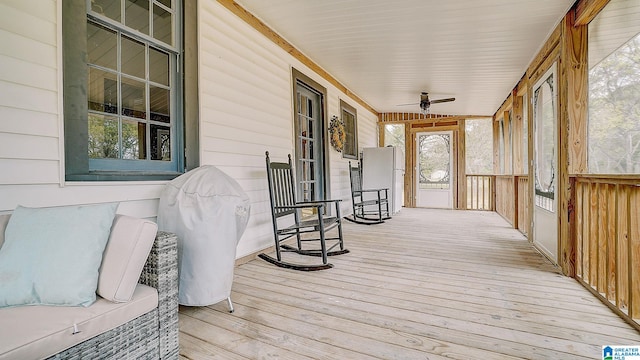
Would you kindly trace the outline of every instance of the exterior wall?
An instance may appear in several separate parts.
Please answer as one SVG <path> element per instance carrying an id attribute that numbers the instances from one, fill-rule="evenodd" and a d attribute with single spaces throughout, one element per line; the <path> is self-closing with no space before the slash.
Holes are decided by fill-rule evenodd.
<path id="1" fill-rule="evenodd" d="M 359 148 L 377 145 L 377 115 L 367 111 L 279 47 L 230 12 L 216 1 L 199 1 L 199 88 L 201 128 L 201 163 L 215 165 L 238 181 L 251 198 L 252 204 L 250 223 L 238 248 L 239 257 L 273 244 L 273 237 L 265 167 L 265 151 L 269 151 L 271 159 L 283 161 L 294 149 L 293 110 L 291 68 L 295 68 L 311 78 L 327 89 L 327 116 L 339 115 L 339 99 L 344 99 L 356 108 L 358 116 L 358 130 Z M 347 160 L 337 151 L 330 149 L 328 155 L 330 164 L 328 174 L 331 198 L 343 198 L 342 214 L 350 213 L 350 190 Z"/>
<path id="2" fill-rule="evenodd" d="M 376 146 L 376 116 L 349 100 L 346 96 L 247 25 L 213 0 L 203 0 L 199 2 L 198 26 L 200 50 L 200 163 L 216 165 L 239 182 L 252 199 L 252 214 L 248 228 L 238 248 L 238 256 L 244 256 L 272 244 L 264 155 L 264 151 L 269 150 L 275 159 L 283 159 L 293 151 L 293 130 L 291 90 L 291 66 L 295 67 L 327 88 L 328 94 L 328 115 L 339 114 L 339 97 L 357 107 L 359 147 Z M 7 0 L 0 2 L 0 128 L 0 213 L 10 212 L 18 205 L 34 207 L 109 202 L 120 202 L 119 213 L 154 219 L 157 213 L 158 199 L 165 182 L 64 182 L 62 93 L 61 0 Z M 347 166 L 340 153 L 329 150 L 331 191 L 333 197 L 344 198 L 343 208 L 348 214 L 350 196 Z"/>

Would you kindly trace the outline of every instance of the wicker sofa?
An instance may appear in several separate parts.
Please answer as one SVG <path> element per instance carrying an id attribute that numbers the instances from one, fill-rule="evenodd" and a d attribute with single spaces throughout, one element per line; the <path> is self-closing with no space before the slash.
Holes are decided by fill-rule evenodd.
<path id="1" fill-rule="evenodd" d="M 139 283 L 156 288 L 158 292 L 158 307 L 152 311 L 114 329 L 83 342 L 48 359 L 174 359 L 178 359 L 178 297 L 177 237 L 173 234 L 164 232 L 158 232 L 150 254 L 140 278 Z"/>
<path id="2" fill-rule="evenodd" d="M 87 339 L 48 358 L 49 359 L 177 359 L 179 350 L 178 341 L 178 297 L 177 236 L 171 233 L 158 231 L 138 283 L 157 289 L 157 307 L 121 325 Z M 0 321 L 0 333 L 8 334 L 13 326 L 16 319 L 5 316 L 5 320 L 10 319 L 14 321 Z M 3 349 L 0 345 L 0 359 L 4 357 L 9 359 L 26 358 L 23 351 L 19 357 L 9 349 Z M 156 299 L 154 290 L 139 284 L 136 288 L 136 294 L 139 288 L 151 294 L 154 300 Z M 74 311 L 56 307 L 43 307 L 48 311 Z M 25 306 L 22 311 L 28 311 L 34 307 Z M 102 315 L 108 318 L 110 314 Z M 3 315 L 0 311 L 0 320 Z M 33 356 L 27 355 L 28 359 Z"/>

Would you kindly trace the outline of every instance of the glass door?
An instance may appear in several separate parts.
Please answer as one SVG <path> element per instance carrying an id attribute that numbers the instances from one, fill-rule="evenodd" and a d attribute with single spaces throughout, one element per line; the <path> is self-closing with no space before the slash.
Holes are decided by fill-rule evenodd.
<path id="1" fill-rule="evenodd" d="M 298 201 L 310 201 L 324 198 L 324 174 L 323 167 L 324 161 L 323 146 L 322 105 L 322 95 L 311 88 L 300 82 L 296 82 L 296 119 L 295 127 L 296 135 L 295 164 L 298 195 L 297 193 Z"/>
<path id="2" fill-rule="evenodd" d="M 417 133 L 416 136 L 417 171 L 416 182 L 416 207 L 442 208 L 451 209 L 453 208 L 452 144 L 452 132 L 439 132 Z"/>
<path id="3" fill-rule="evenodd" d="M 533 241 L 535 246 L 551 260 L 557 264 L 558 245 L 557 187 L 557 115 L 557 96 L 556 65 L 554 64 L 551 68 L 536 84 L 533 88 L 534 145 L 534 209 L 533 226 L 534 232 Z"/>

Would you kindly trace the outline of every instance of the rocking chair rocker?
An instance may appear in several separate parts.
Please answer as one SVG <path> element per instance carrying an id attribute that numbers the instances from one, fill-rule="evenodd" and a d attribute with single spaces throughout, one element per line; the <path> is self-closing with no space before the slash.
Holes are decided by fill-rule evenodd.
<path id="1" fill-rule="evenodd" d="M 288 163 L 271 162 L 267 150 L 266 155 L 266 163 L 276 254 L 275 258 L 264 253 L 257 255 L 268 262 L 281 267 L 304 271 L 326 270 L 334 266 L 328 262 L 328 256 L 341 255 L 349 252 L 344 246 L 339 204 L 341 200 L 321 200 L 305 202 L 297 202 L 291 155 L 288 156 Z M 283 252 L 293 252 L 302 255 L 322 257 L 322 264 L 299 264 L 282 261 Z M 288 215 L 293 215 L 293 225 L 281 226 L 277 220 Z M 303 249 L 303 243 L 312 241 L 319 242 L 319 248 L 309 249 Z M 335 208 L 335 216 L 326 216 L 324 207 L 334 204 Z M 302 209 L 310 209 L 314 214 L 301 220 L 301 213 Z M 287 245 L 282 242 L 294 236 L 297 238 L 296 246 Z M 327 237 L 326 233 L 335 228 L 337 232 L 337 237 Z M 307 233 L 315 233 L 316 237 L 300 236 Z M 327 246 L 327 241 L 333 242 L 332 246 Z M 340 249 L 333 250 L 336 246 Z"/>
<path id="2" fill-rule="evenodd" d="M 360 167 L 352 167 L 349 161 L 349 172 L 350 176 L 353 213 L 352 217 L 348 216 L 344 218 L 354 223 L 370 225 L 383 223 L 386 220 L 391 218 L 389 210 L 388 189 L 384 188 L 380 189 L 363 189 L 361 171 Z M 366 194 L 374 194 L 368 196 Z"/>

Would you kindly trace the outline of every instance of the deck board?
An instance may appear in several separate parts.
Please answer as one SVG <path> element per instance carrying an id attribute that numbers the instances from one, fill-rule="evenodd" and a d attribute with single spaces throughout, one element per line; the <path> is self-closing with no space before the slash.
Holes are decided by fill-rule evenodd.
<path id="1" fill-rule="evenodd" d="M 335 267 L 329 270 L 309 273 L 282 269 L 257 259 L 236 267 L 232 296 L 236 311 L 230 315 L 224 303 L 201 308 L 180 307 L 180 359 L 488 359 L 600 359 L 602 345 L 640 344 L 640 333 L 627 324 L 573 279 L 562 276 L 519 232 L 513 229 L 496 213 L 488 212 L 404 209 L 400 213 L 381 225 L 365 226 L 344 222 L 345 242 L 352 253 L 330 258 Z"/>

